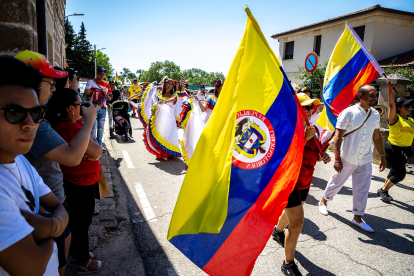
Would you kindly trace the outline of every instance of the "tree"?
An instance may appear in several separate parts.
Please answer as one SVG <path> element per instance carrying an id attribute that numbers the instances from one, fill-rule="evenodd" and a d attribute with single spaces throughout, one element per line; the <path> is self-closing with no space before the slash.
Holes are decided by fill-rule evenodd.
<path id="1" fill-rule="evenodd" d="M 94 64 L 93 53 L 92 48 L 90 42 L 86 38 L 86 30 L 83 22 L 82 22 L 80 30 L 78 34 L 71 58 L 72 61 L 71 66 L 77 70 L 79 76 L 89 78 L 93 78 L 95 73 L 94 70 Z"/>
<path id="2" fill-rule="evenodd" d="M 409 85 L 408 85 L 404 96 L 408 98 L 414 98 L 414 68 L 411 66 L 396 67 L 394 64 L 396 59 L 394 59 L 387 67 L 383 67 L 383 70 L 386 75 L 395 74 L 395 73 L 399 74 L 404 77 L 411 80 L 413 82 Z"/>
<path id="3" fill-rule="evenodd" d="M 108 80 L 112 79 L 113 69 L 111 64 L 109 61 L 109 57 L 105 54 L 98 50 L 97 53 L 97 58 L 96 65 L 97 63 L 97 68 L 104 68 L 106 71 L 106 79 Z M 92 53 L 92 58 L 94 58 L 93 54 L 93 50 Z"/>
<path id="4" fill-rule="evenodd" d="M 125 78 L 128 80 L 132 81 L 131 82 L 135 79 L 137 79 L 137 77 L 131 70 L 127 68 L 123 68 L 121 72 L 120 71 L 120 75 L 119 77 L 122 82 L 124 82 Z"/>
<path id="5" fill-rule="evenodd" d="M 304 66 L 296 65 L 296 66 L 299 70 L 299 75 L 295 77 L 295 79 L 299 79 L 303 81 L 302 83 L 298 85 L 300 89 L 301 88 L 307 87 L 309 90 L 311 86 L 310 83 L 312 77 L 311 99 L 312 98 L 321 98 L 321 92 L 320 94 L 321 88 L 320 80 L 322 80 L 323 81 L 325 74 L 328 61 L 325 61 L 324 65 L 322 68 L 319 64 L 316 69 L 312 74 L 306 71 L 305 67 Z"/>
<path id="6" fill-rule="evenodd" d="M 68 19 L 66 17 L 65 22 L 65 42 L 67 45 L 66 49 L 66 53 L 67 65 L 70 67 L 74 67 L 72 66 L 74 51 L 77 40 L 77 36 L 72 25 Z"/>

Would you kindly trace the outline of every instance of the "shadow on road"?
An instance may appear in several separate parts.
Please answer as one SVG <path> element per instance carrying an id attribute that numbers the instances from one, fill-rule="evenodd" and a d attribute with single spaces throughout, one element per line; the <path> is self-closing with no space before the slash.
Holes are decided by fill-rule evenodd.
<path id="1" fill-rule="evenodd" d="M 152 163 L 148 163 L 149 165 L 153 165 L 159 169 L 164 171 L 172 175 L 181 175 L 186 173 L 185 169 L 184 168 L 184 161 L 179 158 L 175 158 L 171 159 L 165 160 L 162 159 Z"/>
<path id="2" fill-rule="evenodd" d="M 123 177 L 118 169 L 123 158 L 114 159 L 108 151 L 108 155 L 114 179 L 113 180 L 113 184 L 118 190 L 118 200 L 126 200 L 128 208 L 129 222 L 134 239 L 134 242 L 139 251 L 144 263 L 145 275 L 150 276 L 154 276 L 163 275 L 167 276 L 174 275 L 178 275 L 168 257 L 156 237 L 149 224 L 146 220 L 143 212 L 140 208 L 132 194 L 136 191 L 130 191 Z M 168 161 L 172 162 L 175 160 L 170 160 Z M 183 167 L 182 161 L 181 163 L 181 167 Z"/>
<path id="3" fill-rule="evenodd" d="M 304 268 L 309 272 L 307 275 L 320 275 L 332 276 L 336 275 L 316 265 L 310 261 L 303 255 L 300 252 L 296 251 L 295 253 L 295 257 L 296 259 L 301 265 Z"/>
<path id="4" fill-rule="evenodd" d="M 319 241 L 325 241 L 327 238 L 326 234 L 322 231 L 320 229 L 318 225 L 317 225 L 312 221 L 306 218 L 304 219 L 304 223 L 301 234 L 307 235 L 312 238 Z"/>
<path id="5" fill-rule="evenodd" d="M 384 218 L 368 214 L 365 214 L 363 218 L 375 231 L 375 233 L 369 233 L 355 226 L 351 225 L 350 220 L 344 218 L 335 213 L 331 212 L 328 215 L 345 224 L 349 225 L 355 230 L 369 237 L 368 239 L 357 238 L 362 242 L 366 244 L 381 246 L 393 251 L 398 252 L 403 254 L 412 255 L 414 254 L 414 242 L 410 241 L 413 237 L 405 233 L 403 234 L 410 237 L 405 238 L 392 232 L 389 230 L 397 229 L 401 230 L 403 229 L 410 230 L 414 230 L 414 224 L 404 224 L 400 223 Z M 414 206 L 408 205 L 411 206 L 407 208 L 410 212 L 414 212 Z"/>

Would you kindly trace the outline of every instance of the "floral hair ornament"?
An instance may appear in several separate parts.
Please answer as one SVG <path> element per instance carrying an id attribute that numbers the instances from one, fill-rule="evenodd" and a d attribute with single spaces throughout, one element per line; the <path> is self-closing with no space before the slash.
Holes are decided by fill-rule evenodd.
<path id="1" fill-rule="evenodd" d="M 220 86 L 222 84 L 222 80 L 220 79 L 219 78 L 216 82 L 216 86 Z"/>

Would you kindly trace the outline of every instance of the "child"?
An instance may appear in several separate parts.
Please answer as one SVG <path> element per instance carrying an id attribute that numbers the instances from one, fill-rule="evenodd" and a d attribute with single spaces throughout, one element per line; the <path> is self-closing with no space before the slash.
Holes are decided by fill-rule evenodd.
<path id="1" fill-rule="evenodd" d="M 123 116 L 119 115 L 119 112 L 118 111 L 114 111 L 115 120 L 120 126 L 124 126 L 125 128 L 129 128 L 130 126 L 128 122 Z"/>

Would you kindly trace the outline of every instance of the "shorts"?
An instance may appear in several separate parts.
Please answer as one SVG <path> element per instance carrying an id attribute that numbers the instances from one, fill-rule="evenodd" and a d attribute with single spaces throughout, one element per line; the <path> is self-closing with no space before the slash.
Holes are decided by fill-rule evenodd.
<path id="1" fill-rule="evenodd" d="M 65 266 L 67 263 L 65 252 L 65 239 L 69 236 L 71 232 L 69 227 L 68 225 L 62 234 L 62 235 L 56 238 L 53 238 L 53 239 L 56 243 L 58 251 L 58 255 L 59 265 L 58 267 L 59 269 Z"/>
<path id="2" fill-rule="evenodd" d="M 138 99 L 132 99 L 132 102 L 137 103 L 138 103 Z"/>
<path id="3" fill-rule="evenodd" d="M 302 204 L 302 202 L 306 201 L 309 191 L 309 187 L 308 189 L 298 190 L 293 190 L 288 199 L 288 202 L 286 207 L 284 208 L 291 208 L 296 207 Z"/>

